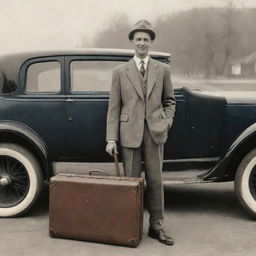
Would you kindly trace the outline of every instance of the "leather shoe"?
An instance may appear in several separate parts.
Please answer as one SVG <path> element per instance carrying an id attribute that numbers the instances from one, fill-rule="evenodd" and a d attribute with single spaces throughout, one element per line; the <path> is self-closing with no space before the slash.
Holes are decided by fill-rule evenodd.
<path id="1" fill-rule="evenodd" d="M 158 241 L 166 245 L 170 245 L 170 246 L 174 244 L 174 242 L 172 238 L 166 234 L 165 233 L 163 229 L 157 230 L 155 230 L 151 228 L 149 228 L 148 232 L 148 236 L 155 239 L 158 239 Z"/>

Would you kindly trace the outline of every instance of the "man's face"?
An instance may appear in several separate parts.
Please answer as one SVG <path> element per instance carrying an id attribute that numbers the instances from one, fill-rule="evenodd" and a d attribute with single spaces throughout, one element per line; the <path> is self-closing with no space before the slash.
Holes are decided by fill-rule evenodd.
<path id="1" fill-rule="evenodd" d="M 135 53 L 137 57 L 143 58 L 147 56 L 148 54 L 149 48 L 151 47 L 152 43 L 152 42 L 151 38 L 149 34 L 145 32 L 135 32 L 133 37 L 132 44 L 135 50 Z"/>

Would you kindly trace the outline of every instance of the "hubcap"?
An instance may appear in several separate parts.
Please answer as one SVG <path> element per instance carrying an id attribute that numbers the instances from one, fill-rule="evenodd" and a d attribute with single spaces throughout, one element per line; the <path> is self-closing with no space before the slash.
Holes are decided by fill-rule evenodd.
<path id="1" fill-rule="evenodd" d="M 10 156 L 6 156 L 2 155 L 0 158 L 0 208 L 6 208 L 15 206 L 19 204 L 26 196 L 28 192 L 30 183 L 28 174 L 26 169 L 22 163 L 16 159 Z"/>
<path id="2" fill-rule="evenodd" d="M 11 179 L 9 175 L 3 175 L 0 180 L 0 186 L 6 186 L 11 183 Z"/>
<path id="3" fill-rule="evenodd" d="M 249 179 L 249 186 L 251 194 L 256 201 L 256 166 L 254 166 L 251 172 Z"/>

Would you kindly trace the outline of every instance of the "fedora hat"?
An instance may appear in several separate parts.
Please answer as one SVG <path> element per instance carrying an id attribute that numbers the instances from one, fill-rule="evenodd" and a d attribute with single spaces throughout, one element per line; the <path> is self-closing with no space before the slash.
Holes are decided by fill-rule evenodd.
<path id="1" fill-rule="evenodd" d="M 139 20 L 134 26 L 134 28 L 129 32 L 128 36 L 129 40 L 132 40 L 135 32 L 147 32 L 150 36 L 152 41 L 153 40 L 155 39 L 155 32 L 153 31 L 151 23 L 146 20 Z"/>

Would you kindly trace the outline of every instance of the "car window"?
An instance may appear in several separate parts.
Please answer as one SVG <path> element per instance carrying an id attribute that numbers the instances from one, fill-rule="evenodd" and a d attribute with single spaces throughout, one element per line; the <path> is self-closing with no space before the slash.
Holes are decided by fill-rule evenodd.
<path id="1" fill-rule="evenodd" d="M 26 81 L 25 88 L 27 92 L 34 93 L 38 92 L 42 93 L 43 92 L 48 93 L 59 92 L 61 87 L 61 67 L 59 62 L 55 61 L 51 61 L 47 62 L 42 62 L 34 63 L 29 66 L 27 70 Z"/>
<path id="2" fill-rule="evenodd" d="M 97 61 L 80 60 L 78 61 L 72 61 L 70 65 L 71 89 L 73 91 L 83 91 L 87 92 L 94 91 L 103 92 L 110 91 L 111 86 L 112 72 L 114 67 L 122 63 L 123 62 L 117 61 L 101 61 L 97 60 Z"/>

